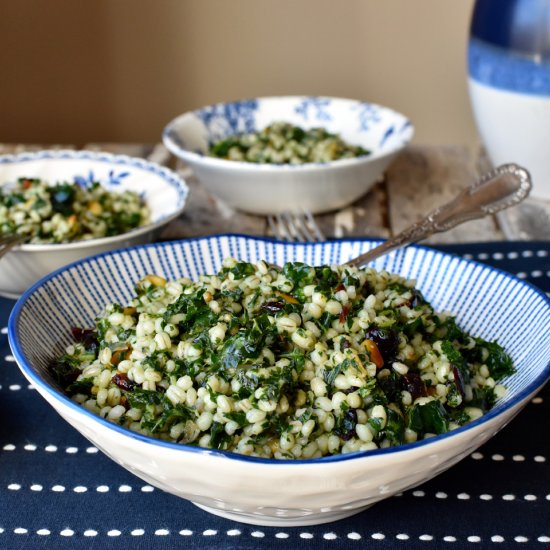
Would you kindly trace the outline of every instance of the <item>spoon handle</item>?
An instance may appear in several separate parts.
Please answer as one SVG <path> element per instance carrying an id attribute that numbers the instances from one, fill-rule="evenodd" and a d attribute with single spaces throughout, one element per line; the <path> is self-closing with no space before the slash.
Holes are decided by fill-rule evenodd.
<path id="1" fill-rule="evenodd" d="M 454 199 L 430 212 L 427 216 L 375 248 L 347 262 L 350 265 L 361 266 L 377 258 L 382 255 L 411 243 L 417 242 L 437 233 L 446 231 L 464 222 L 486 216 L 517 204 L 527 197 L 532 187 L 530 174 L 526 169 L 514 164 L 506 164 L 498 167 L 459 193 Z"/>

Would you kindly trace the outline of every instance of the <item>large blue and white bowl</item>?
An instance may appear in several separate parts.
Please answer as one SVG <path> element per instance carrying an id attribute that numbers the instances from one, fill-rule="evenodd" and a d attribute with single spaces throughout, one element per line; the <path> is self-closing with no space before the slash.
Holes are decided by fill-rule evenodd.
<path id="1" fill-rule="evenodd" d="M 425 248 L 410 247 L 375 261 L 375 267 L 416 279 L 418 287 L 436 309 L 453 311 L 463 329 L 489 340 L 497 339 L 512 356 L 517 372 L 504 381 L 510 391 L 486 415 L 465 426 L 448 433 L 403 446 L 314 459 L 278 461 L 171 443 L 137 434 L 93 414 L 66 397 L 48 372 L 48 365 L 71 341 L 72 326 L 90 326 L 105 304 L 115 301 L 125 303 L 132 298 L 134 283 L 147 274 L 156 273 L 170 279 L 185 276 L 195 279 L 202 273 L 217 271 L 226 255 L 252 261 L 262 259 L 278 264 L 293 260 L 316 264 L 341 263 L 375 246 L 375 241 L 344 241 L 309 244 L 292 244 L 232 235 L 142 246 L 108 253 L 80 261 L 43 279 L 18 301 L 9 320 L 9 339 L 13 354 L 23 374 L 60 415 L 111 458 L 148 483 L 189 500 L 215 514 L 254 524 L 291 526 L 324 523 L 351 515 L 382 499 L 419 484 L 439 474 L 478 448 L 509 422 L 545 383 L 550 375 L 550 300 L 533 286 L 499 270 Z"/>
<path id="2" fill-rule="evenodd" d="M 386 107 L 360 101 L 327 97 L 288 96 L 261 98 L 217 104 L 186 113 L 174 119 L 164 128 L 163 141 L 168 149 L 192 168 L 199 181 L 212 193 L 234 208 L 258 214 L 269 214 L 291 209 L 306 208 L 315 213 L 338 209 L 354 201 L 367 192 L 381 176 L 394 158 L 409 142 L 413 135 L 413 127 L 405 116 Z M 288 122 L 303 128 L 322 127 L 353 145 L 359 145 L 372 152 L 367 156 L 322 163 L 310 163 L 299 165 L 259 164 L 213 158 L 206 154 L 213 143 L 236 134 L 256 132 L 277 121 Z"/>
<path id="3" fill-rule="evenodd" d="M 15 248 L 0 260 L 0 295 L 14 298 L 19 296 L 39 279 L 62 266 L 87 256 L 114 249 L 152 241 L 164 226 L 181 214 L 186 202 L 188 188 L 184 180 L 176 173 L 166 168 L 140 158 L 101 152 L 62 150 L 46 150 L 37 152 L 0 156 L 0 185 L 14 184 L 19 177 L 39 178 L 51 184 L 62 182 L 76 182 L 85 186 L 97 180 L 106 188 L 112 191 L 132 190 L 142 195 L 150 210 L 150 223 L 123 234 L 101 238 L 60 244 L 23 244 Z"/>

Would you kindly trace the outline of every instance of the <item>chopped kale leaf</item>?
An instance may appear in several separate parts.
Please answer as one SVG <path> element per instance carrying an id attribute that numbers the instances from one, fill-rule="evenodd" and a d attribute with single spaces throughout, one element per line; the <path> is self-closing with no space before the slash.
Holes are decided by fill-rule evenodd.
<path id="1" fill-rule="evenodd" d="M 448 423 L 447 414 L 443 405 L 439 400 L 433 400 L 423 404 L 417 404 L 412 407 L 409 414 L 408 427 L 418 433 L 428 433 L 441 434 L 448 431 Z"/>

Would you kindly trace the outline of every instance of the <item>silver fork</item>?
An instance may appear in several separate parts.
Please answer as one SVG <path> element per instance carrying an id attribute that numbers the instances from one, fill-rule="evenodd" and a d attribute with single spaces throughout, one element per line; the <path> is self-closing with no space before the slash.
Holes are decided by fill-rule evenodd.
<path id="1" fill-rule="evenodd" d="M 19 244 L 23 243 L 26 239 L 24 236 L 15 234 L 0 236 L 0 258 L 1 258 L 14 247 Z"/>
<path id="2" fill-rule="evenodd" d="M 327 240 L 319 228 L 311 212 L 305 209 L 293 211 L 287 211 L 272 215 L 267 216 L 268 224 L 272 234 L 277 238 L 285 241 L 322 242 Z"/>

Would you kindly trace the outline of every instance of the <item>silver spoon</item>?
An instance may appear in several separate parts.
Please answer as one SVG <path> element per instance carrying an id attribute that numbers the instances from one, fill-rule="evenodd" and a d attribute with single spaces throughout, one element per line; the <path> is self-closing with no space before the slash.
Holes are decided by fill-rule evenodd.
<path id="1" fill-rule="evenodd" d="M 505 164 L 496 168 L 464 190 L 451 201 L 435 209 L 424 218 L 382 244 L 363 254 L 346 262 L 349 265 L 360 267 L 391 251 L 419 241 L 437 233 L 446 231 L 466 221 L 481 218 L 517 204 L 527 197 L 532 187 L 530 174 L 526 169 L 514 164 Z"/>

